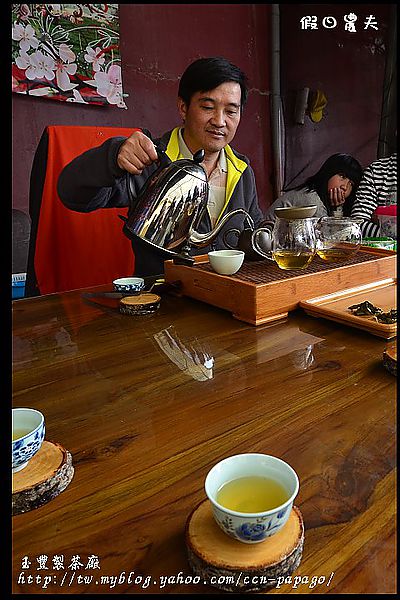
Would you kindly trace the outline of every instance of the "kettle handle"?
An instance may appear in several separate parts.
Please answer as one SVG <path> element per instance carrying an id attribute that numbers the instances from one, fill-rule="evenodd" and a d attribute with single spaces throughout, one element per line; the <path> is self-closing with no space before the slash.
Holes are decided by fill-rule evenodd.
<path id="1" fill-rule="evenodd" d="M 164 150 L 160 146 L 155 146 L 156 151 L 158 156 L 159 164 L 158 168 L 154 172 L 147 180 L 141 189 L 139 193 L 140 195 L 143 194 L 148 187 L 153 174 L 169 166 L 172 162 Z M 136 177 L 133 175 L 128 172 L 127 171 L 125 175 L 126 179 L 126 184 L 128 195 L 129 202 L 129 206 L 132 207 L 136 203 L 137 199 L 134 195 L 132 190 L 131 183 L 131 178 Z"/>

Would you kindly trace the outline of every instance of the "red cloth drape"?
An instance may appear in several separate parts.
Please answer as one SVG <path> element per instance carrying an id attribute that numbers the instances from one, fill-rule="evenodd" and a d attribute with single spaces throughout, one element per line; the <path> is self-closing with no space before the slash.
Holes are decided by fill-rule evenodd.
<path id="1" fill-rule="evenodd" d="M 48 134 L 48 151 L 46 173 L 39 218 L 34 261 L 36 276 L 40 293 L 45 294 L 111 283 L 113 279 L 132 275 L 134 271 L 134 256 L 130 242 L 122 231 L 123 223 L 118 215 L 127 215 L 127 209 L 120 208 L 110 209 L 100 209 L 91 213 L 80 213 L 67 209 L 58 197 L 56 188 L 59 174 L 64 166 L 78 155 L 90 148 L 98 146 L 111 136 L 129 136 L 136 128 L 76 126 L 49 126 L 47 130 Z"/>

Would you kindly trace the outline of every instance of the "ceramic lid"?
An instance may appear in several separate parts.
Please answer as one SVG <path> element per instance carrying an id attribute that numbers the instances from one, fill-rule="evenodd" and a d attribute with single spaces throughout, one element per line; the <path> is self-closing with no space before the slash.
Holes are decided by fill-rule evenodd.
<path id="1" fill-rule="evenodd" d="M 291 219 L 303 219 L 312 217 L 316 214 L 317 207 L 315 204 L 310 206 L 298 207 L 294 206 L 290 207 L 283 207 L 275 208 L 274 212 L 276 217 L 280 218 Z"/>

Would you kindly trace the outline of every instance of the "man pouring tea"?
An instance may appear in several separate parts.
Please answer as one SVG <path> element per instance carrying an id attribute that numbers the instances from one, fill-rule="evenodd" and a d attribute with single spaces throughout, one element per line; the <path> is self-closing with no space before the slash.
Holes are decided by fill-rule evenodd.
<path id="1" fill-rule="evenodd" d="M 205 172 L 208 184 L 208 198 L 206 208 L 197 227 L 199 234 L 210 232 L 226 214 L 237 209 L 244 209 L 252 219 L 256 228 L 262 223 L 263 216 L 259 207 L 254 174 L 247 157 L 234 150 L 230 145 L 236 133 L 248 95 L 247 78 L 240 68 L 221 57 L 199 58 L 188 66 L 182 76 L 179 84 L 177 105 L 182 124 L 154 140 L 148 130 L 134 131 L 130 137 L 113 137 L 104 142 L 101 146 L 88 150 L 76 158 L 63 169 L 58 182 L 58 193 L 64 205 L 74 211 L 89 212 L 102 208 L 129 207 L 133 211 L 135 201 L 150 176 L 157 170 L 159 163 L 157 148 L 163 149 L 170 160 L 191 159 L 200 149 L 205 150 L 201 165 Z M 135 276 L 145 276 L 162 274 L 167 256 L 163 248 L 143 242 L 139 237 L 133 236 L 131 240 L 135 258 Z M 191 248 L 191 254 L 204 254 L 212 250 L 225 248 L 223 226 L 207 247 Z M 246 225 L 242 215 L 234 215 L 227 226 L 243 230 Z M 134 203 L 129 202 L 130 193 Z"/>

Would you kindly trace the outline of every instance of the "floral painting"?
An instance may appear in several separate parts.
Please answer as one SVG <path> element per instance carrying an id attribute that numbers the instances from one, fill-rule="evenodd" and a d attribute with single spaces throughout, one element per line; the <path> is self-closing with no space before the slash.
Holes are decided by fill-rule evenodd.
<path id="1" fill-rule="evenodd" d="M 12 91 L 21 94 L 62 101 L 99 105 L 114 105 L 120 108 L 126 108 L 122 85 L 119 37 L 118 4 L 12 4 Z"/>

